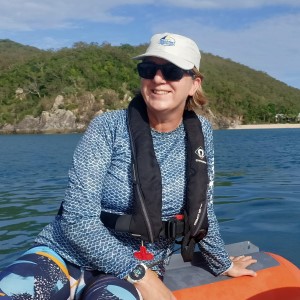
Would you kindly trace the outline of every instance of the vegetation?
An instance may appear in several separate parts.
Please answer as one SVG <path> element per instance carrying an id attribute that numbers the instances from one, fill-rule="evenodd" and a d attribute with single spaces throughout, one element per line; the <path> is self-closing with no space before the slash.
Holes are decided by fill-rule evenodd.
<path id="1" fill-rule="evenodd" d="M 15 42 L 11 41 L 7 39 L 1 40 L 0 38 L 0 71 L 7 70 L 11 68 L 16 64 L 20 64 L 25 63 L 32 58 L 33 58 L 40 55 L 43 51 L 42 51 L 37 48 L 32 47 L 28 46 L 24 46 Z"/>
<path id="2" fill-rule="evenodd" d="M 50 110 L 57 95 L 64 95 L 64 108 L 77 112 L 79 118 L 90 99 L 87 95 L 92 94 L 95 99 L 89 117 L 93 117 L 94 113 L 100 109 L 104 111 L 124 107 L 127 103 L 124 99 L 134 95 L 139 88 L 139 80 L 136 70 L 136 61 L 130 58 L 146 50 L 146 45 L 135 46 L 127 45 L 115 46 L 105 43 L 100 45 L 95 43 L 88 44 L 81 42 L 74 44 L 72 48 L 65 48 L 55 51 L 51 50 L 45 51 L 32 47 L 26 46 L 7 40 L 0 40 L 0 127 L 6 124 L 15 124 L 22 120 L 26 115 L 39 116 L 43 110 Z M 203 87 L 209 99 L 209 109 L 217 116 L 234 119 L 239 118 L 245 123 L 272 123 L 276 114 L 283 114 L 293 116 L 297 116 L 300 111 L 300 91 L 274 79 L 262 72 L 255 71 L 243 65 L 203 52 L 201 70 L 205 77 Z"/>
<path id="3" fill-rule="evenodd" d="M 269 76 L 263 72 L 255 71 L 243 65 L 209 54 L 205 54 L 202 65 L 202 69 L 205 75 L 204 84 L 204 88 L 210 100 L 211 110 L 228 117 L 243 116 L 243 123 L 275 123 L 275 115 L 279 113 L 296 117 L 300 111 L 300 90 L 289 86 Z"/>

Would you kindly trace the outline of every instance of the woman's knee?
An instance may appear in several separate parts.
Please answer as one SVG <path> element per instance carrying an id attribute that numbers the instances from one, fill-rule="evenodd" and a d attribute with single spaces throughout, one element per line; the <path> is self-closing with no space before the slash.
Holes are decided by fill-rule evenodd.
<path id="1" fill-rule="evenodd" d="M 70 292 L 70 288 L 68 271 L 62 259 L 50 249 L 46 247 L 36 247 L 27 251 L 18 259 L 3 270 L 0 274 L 0 292 L 2 296 L 11 297 L 11 299 L 22 296 L 31 299 L 36 299 L 40 294 L 46 297 L 43 299 L 68 299 Z"/>
<path id="2" fill-rule="evenodd" d="M 134 300 L 139 300 L 140 298 L 138 292 L 135 288 L 134 285 L 126 281 L 111 275 L 100 275 L 92 280 L 94 281 L 89 282 L 84 289 L 84 290 L 80 299 L 82 300 L 103 299 L 111 299 Z"/>

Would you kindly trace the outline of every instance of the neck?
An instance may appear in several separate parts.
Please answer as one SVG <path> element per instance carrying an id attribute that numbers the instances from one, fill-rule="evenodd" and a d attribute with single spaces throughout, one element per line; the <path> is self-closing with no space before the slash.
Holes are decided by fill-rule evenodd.
<path id="1" fill-rule="evenodd" d="M 174 130 L 179 127 L 179 126 L 182 122 L 182 114 L 180 115 L 174 116 L 166 115 L 168 116 L 160 115 L 156 115 L 158 114 L 152 115 L 148 110 L 148 115 L 150 127 L 159 132 L 169 132 Z"/>

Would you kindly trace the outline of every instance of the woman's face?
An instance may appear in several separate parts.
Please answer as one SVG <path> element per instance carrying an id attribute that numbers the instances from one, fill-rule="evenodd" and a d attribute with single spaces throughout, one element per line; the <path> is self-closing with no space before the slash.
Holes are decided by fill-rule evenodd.
<path id="1" fill-rule="evenodd" d="M 201 78 L 196 78 L 194 79 L 189 75 L 185 73 L 181 79 L 177 81 L 167 81 L 163 76 L 161 70 L 158 70 L 155 75 L 153 79 L 147 79 L 141 78 L 141 92 L 142 94 L 148 109 L 148 112 L 157 114 L 158 113 L 177 113 L 181 116 L 183 112 L 186 102 L 187 97 L 193 95 L 198 88 L 201 83 Z M 155 57 L 150 57 L 145 60 L 158 64 L 165 64 L 170 63 L 166 60 Z"/>

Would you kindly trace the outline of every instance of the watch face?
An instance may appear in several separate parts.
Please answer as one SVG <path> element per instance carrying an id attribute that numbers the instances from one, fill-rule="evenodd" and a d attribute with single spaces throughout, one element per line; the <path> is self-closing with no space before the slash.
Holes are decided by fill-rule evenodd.
<path id="1" fill-rule="evenodd" d="M 146 270 L 144 266 L 142 265 L 137 265 L 133 270 L 133 271 L 129 273 L 130 278 L 135 281 L 139 281 L 140 280 L 145 276 Z"/>

